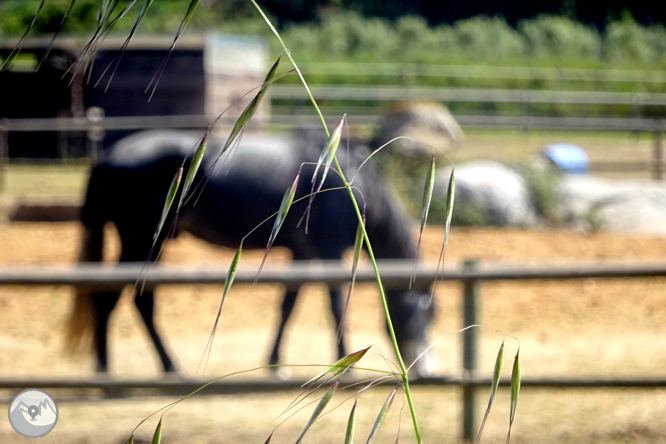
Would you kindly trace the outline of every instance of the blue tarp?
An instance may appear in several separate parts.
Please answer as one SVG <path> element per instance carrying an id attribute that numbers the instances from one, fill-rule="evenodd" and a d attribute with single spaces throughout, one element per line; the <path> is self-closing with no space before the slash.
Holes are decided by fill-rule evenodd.
<path id="1" fill-rule="evenodd" d="M 588 169 L 589 160 L 587 155 L 583 149 L 575 145 L 566 143 L 558 143 L 545 146 L 541 150 L 541 155 L 550 161 L 564 172 L 568 174 L 586 174 Z"/>

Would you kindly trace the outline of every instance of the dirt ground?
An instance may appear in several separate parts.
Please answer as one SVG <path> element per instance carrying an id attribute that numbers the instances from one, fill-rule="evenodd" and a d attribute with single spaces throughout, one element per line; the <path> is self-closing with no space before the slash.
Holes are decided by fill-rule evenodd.
<path id="1" fill-rule="evenodd" d="M 481 292 L 480 322 L 520 338 L 524 377 L 663 377 L 666 366 L 666 279 L 632 279 L 484 283 Z M 565 389 L 523 389 L 512 440 L 519 443 L 666 443 L 666 389 Z M 0 296 L 0 378 L 92 378 L 93 358 L 69 359 L 62 354 L 62 329 L 71 305 L 72 292 L 70 288 L 1 287 Z M 666 239 L 557 231 L 533 231 L 453 228 L 447 253 L 447 263 L 452 264 L 468 258 L 517 263 L 544 263 L 666 260 Z M 166 416 L 163 442 L 204 443 L 263 442 L 284 417 L 277 418 L 296 394 L 199 397 L 186 402 Z M 228 296 L 206 378 L 264 365 L 277 321 L 281 290 L 277 286 L 238 287 Z M 162 287 L 157 294 L 157 322 L 183 374 L 194 377 L 221 294 L 221 286 Z M 153 398 L 102 400 L 62 400 L 59 424 L 42 442 L 98 443 L 119 442 L 145 416 L 168 403 L 172 398 Z M 76 223 L 48 224 L 0 224 L 0 265 L 44 265 L 73 263 L 77 254 L 79 229 Z M 311 284 L 300 299 L 285 339 L 283 358 L 286 363 L 332 363 L 334 335 L 323 286 Z M 127 294 L 112 317 L 110 350 L 112 375 L 118 378 L 143 378 L 159 376 L 158 360 Z M 460 391 L 454 388 L 414 389 L 425 442 L 456 442 L 460 430 Z M 379 351 L 390 359 L 392 355 L 384 331 L 376 292 L 369 286 L 360 286 L 352 301 L 348 327 L 351 350 L 376 345 L 368 364 L 383 368 Z M 215 248 L 187 235 L 175 240 L 164 253 L 166 262 L 182 264 L 218 264 L 226 270 L 233 252 Z M 438 313 L 431 339 L 461 328 L 461 288 L 459 284 L 439 285 L 436 295 Z M 338 442 L 343 439 L 345 422 L 351 405 L 349 401 L 312 429 L 311 442 Z M 447 376 L 460 374 L 460 335 L 451 335 L 436 346 L 437 373 Z M 357 442 L 365 438 L 390 386 L 361 395 Z M 507 429 L 508 393 L 501 389 L 486 429 L 486 442 L 503 442 Z M 407 407 L 399 401 L 378 440 L 394 442 L 400 425 L 402 442 L 414 442 Z M 481 335 L 481 374 L 490 375 L 501 337 L 487 328 Z M 312 407 L 279 428 L 272 442 L 294 442 Z M 435 227 L 427 231 L 422 254 L 427 261 L 437 259 L 443 232 Z M 24 442 L 3 418 L 0 422 L 0 443 Z M 119 249 L 110 229 L 107 258 L 111 261 Z M 151 421 L 137 436 L 148 441 L 156 422 Z M 314 368 L 293 368 L 296 378 L 315 374 Z M 270 260 L 276 262 L 288 260 L 288 252 L 276 250 Z M 481 413 L 487 400 L 485 389 L 479 391 L 478 408 Z M 245 266 L 258 261 L 261 253 L 244 255 Z M 508 340 L 506 357 L 514 357 L 517 343 Z M 13 393 L 1 390 L 1 411 Z M 266 369 L 242 377 L 268 377 Z"/>

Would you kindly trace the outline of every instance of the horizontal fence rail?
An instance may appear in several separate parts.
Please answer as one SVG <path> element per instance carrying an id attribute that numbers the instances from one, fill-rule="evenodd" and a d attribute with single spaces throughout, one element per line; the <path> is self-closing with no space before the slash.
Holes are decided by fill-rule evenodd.
<path id="1" fill-rule="evenodd" d="M 211 381 L 210 380 L 183 378 L 147 379 L 112 379 L 102 377 L 75 380 L 67 379 L 10 379 L 0 380 L 0 389 L 23 389 L 27 387 L 41 389 L 86 390 L 102 390 L 109 393 L 129 390 L 138 392 L 152 390 L 157 393 L 180 394 L 191 393 Z M 522 380 L 521 387 L 540 388 L 639 388 L 666 388 L 666 378 L 622 379 L 527 378 Z M 227 381 L 214 381 L 203 390 L 200 394 L 240 394 L 278 392 L 289 390 L 301 390 L 307 380 L 234 379 Z M 410 386 L 468 386 L 474 388 L 490 387 L 492 378 L 425 377 L 410 379 Z M 505 378 L 500 380 L 499 386 L 510 387 L 510 380 Z M 353 385 L 358 381 L 350 378 L 344 384 Z"/>
<path id="2" fill-rule="evenodd" d="M 514 129 L 536 129 L 578 131 L 619 131 L 662 132 L 666 131 L 666 123 L 660 118 L 634 117 L 557 117 L 518 115 L 513 116 L 456 114 L 455 119 L 463 128 Z M 46 131 L 83 132 L 93 130 L 130 130 L 182 128 L 207 129 L 217 116 L 205 115 L 173 115 L 164 116 L 105 117 L 97 120 L 82 118 L 66 118 L 0 119 L 0 132 L 41 132 Z M 321 128 L 321 119 L 311 114 L 280 114 L 271 116 L 267 125 L 282 128 Z M 350 117 L 350 125 L 364 127 L 378 124 L 384 116 L 375 114 Z M 335 124 L 339 120 L 339 116 L 328 119 L 327 124 Z M 222 117 L 220 121 L 227 124 L 233 123 L 234 119 Z"/>
<path id="3" fill-rule="evenodd" d="M 306 62 L 299 65 L 302 71 L 309 75 L 330 75 L 386 77 L 390 76 L 438 78 L 458 78 L 467 79 L 471 78 L 523 80 L 543 80 L 589 82 L 655 83 L 654 84 L 666 83 L 666 71 L 646 70 L 551 68 L 459 65 L 425 64 L 367 63 L 321 62 Z"/>
<path id="4" fill-rule="evenodd" d="M 480 297 L 480 283 L 488 281 L 611 278 L 618 279 L 656 277 L 666 277 L 666 261 L 645 263 L 625 262 L 562 264 L 533 264 L 481 263 L 474 261 L 467 261 L 456 266 L 449 266 L 437 276 L 444 281 L 461 281 L 463 285 L 463 327 L 477 324 L 478 305 Z M 108 289 L 121 287 L 145 280 L 147 286 L 152 287 L 163 284 L 223 284 L 226 278 L 225 267 L 183 267 L 159 265 L 155 266 L 136 263 L 110 266 L 91 264 L 63 267 L 5 267 L 0 269 L 0 285 L 66 285 Z M 0 389 L 14 390 L 28 388 L 79 390 L 100 390 L 108 396 L 133 396 L 138 393 L 182 395 L 200 389 L 207 381 L 191 379 L 137 380 L 110 380 L 105 377 L 75 380 L 59 379 L 42 380 L 22 379 L 0 379 Z M 472 441 L 476 430 L 476 388 L 490 386 L 491 379 L 477 377 L 477 329 L 467 329 L 462 333 L 463 357 L 462 376 L 426 378 L 413 380 L 415 385 L 461 386 L 463 407 L 461 435 L 465 441 Z M 337 261 L 305 262 L 296 261 L 287 266 L 271 266 L 263 270 L 259 283 L 277 283 L 294 289 L 306 283 L 320 282 L 332 286 L 348 283 L 350 278 L 350 266 Z M 666 388 L 666 377 L 644 378 L 541 378 L 523 378 L 522 387 L 542 388 Z M 434 264 L 419 263 L 416 268 L 411 260 L 380 261 L 379 268 L 386 288 L 405 288 L 414 272 L 417 285 L 423 287 L 431 285 L 438 270 Z M 217 381 L 204 389 L 202 394 L 225 394 L 275 391 L 297 389 L 304 381 L 235 380 Z M 244 267 L 237 271 L 235 279 L 236 284 L 249 284 L 254 281 L 257 269 Z M 366 263 L 358 268 L 357 282 L 374 282 L 374 273 Z M 510 385 L 509 379 L 501 379 L 500 384 L 505 387 Z"/>
<path id="5" fill-rule="evenodd" d="M 312 94 L 320 100 L 361 101 L 401 101 L 428 98 L 426 99 L 445 102 L 482 103 L 534 103 L 592 105 L 621 105 L 662 106 L 666 105 L 666 94 L 660 93 L 631 93 L 613 92 L 511 89 L 479 88 L 455 88 L 403 86 L 383 86 L 371 85 L 353 86 L 331 85 L 313 85 L 311 88 Z M 309 100 L 309 96 L 302 86 L 294 85 L 276 85 L 271 88 L 271 98 L 276 99 Z"/>
<path id="6" fill-rule="evenodd" d="M 139 278 L 149 286 L 161 285 L 224 284 L 227 271 L 225 266 L 200 266 L 194 267 L 155 265 L 145 267 L 144 263 L 122 264 L 110 266 L 93 263 L 74 266 L 53 266 L 45 267 L 7 266 L 0 268 L 0 285 L 42 285 L 49 286 L 66 285 L 92 287 L 102 289 L 115 288 L 136 283 Z M 464 265 L 450 266 L 439 272 L 438 280 L 451 281 L 485 281 L 611 278 L 633 278 L 666 276 L 666 261 L 644 263 L 619 262 L 615 263 L 539 264 L 480 263 L 472 270 L 466 269 Z M 330 286 L 336 286 L 348 283 L 350 278 L 350 266 L 345 266 L 337 261 L 323 261 L 317 262 L 297 261 L 288 266 L 265 267 L 258 280 L 258 284 L 269 283 L 283 284 L 288 287 L 296 287 L 310 283 L 323 283 Z M 416 279 L 416 285 L 429 285 L 435 280 L 436 264 L 420 263 L 415 267 L 412 260 L 385 260 L 379 262 L 383 285 L 388 289 L 405 288 L 413 273 Z M 253 267 L 239 267 L 234 282 L 238 284 L 253 284 L 258 270 Z M 375 276 L 370 265 L 359 265 L 356 282 L 375 282 Z"/>

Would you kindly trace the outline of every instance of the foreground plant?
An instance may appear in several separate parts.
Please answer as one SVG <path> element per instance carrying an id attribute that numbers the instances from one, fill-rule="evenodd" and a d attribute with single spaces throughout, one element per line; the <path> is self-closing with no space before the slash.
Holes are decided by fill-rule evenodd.
<path id="1" fill-rule="evenodd" d="M 373 268 L 387 327 L 397 362 L 395 371 L 372 370 L 381 374 L 365 388 L 355 393 L 356 397 L 366 389 L 390 378 L 398 378 L 399 384 L 391 393 L 380 410 L 367 442 L 371 442 L 385 418 L 399 389 L 403 391 L 409 410 L 417 443 L 423 443 L 417 415 L 410 388 L 409 371 L 414 362 L 407 366 L 403 359 L 389 309 L 386 293 L 378 267 L 372 243 L 365 226 L 365 216 L 354 193 L 353 179 L 348 180 L 336 156 L 345 120 L 344 116 L 330 134 L 322 114 L 301 72 L 279 34 L 256 2 L 251 1 L 279 41 L 308 94 L 315 109 L 321 120 L 328 139 L 315 166 L 310 195 L 299 198 L 308 200 L 305 216 L 305 230 L 308 226 L 310 210 L 317 195 L 327 191 L 323 188 L 326 177 L 331 171 L 342 180 L 342 189 L 346 190 L 358 221 L 352 275 L 353 283 L 360 251 L 364 245 Z M 191 196 L 195 177 L 201 164 L 206 148 L 208 131 L 192 151 L 192 158 L 187 167 L 184 161 L 177 171 L 169 188 L 159 222 L 153 238 L 153 249 L 164 234 L 164 227 L 169 215 L 175 212 L 176 219 L 182 207 Z M 348 355 L 336 362 L 310 381 L 306 388 L 308 392 L 294 401 L 288 410 L 295 406 L 326 383 L 332 383 L 320 400 L 297 441 L 301 441 L 314 422 L 318 420 L 339 388 L 341 376 L 361 361 L 368 349 L 364 349 Z M 225 153 L 237 147 L 244 130 L 276 75 L 280 61 L 279 57 L 266 77 L 257 94 L 239 117 L 221 152 L 210 168 L 214 168 Z M 297 200 L 295 195 L 300 176 L 299 170 L 284 195 L 275 215 L 265 254 L 257 274 L 258 279 L 267 256 L 291 207 Z M 99 27 L 84 51 L 95 51 L 95 47 L 116 21 L 123 17 L 135 2 L 130 3 L 111 20 L 112 13 L 117 4 L 117 0 L 102 1 Z M 229 269 L 218 313 L 202 359 L 204 363 L 210 353 L 224 301 L 232 285 L 241 256 L 243 245 L 242 240 Z M 452 169 L 446 199 L 445 234 L 436 274 L 443 265 L 445 249 L 448 239 L 455 192 L 455 179 Z M 424 188 L 421 216 L 421 235 L 426 224 L 434 186 L 435 157 L 433 154 Z M 511 411 L 508 440 L 514 419 L 520 385 L 520 373 L 519 354 L 516 354 L 512 379 Z M 162 409 L 162 413 L 153 437 L 153 444 L 161 441 L 164 414 L 179 403 L 204 389 L 208 384 Z M 502 343 L 495 368 L 490 399 L 484 423 L 490 411 L 501 373 L 504 346 Z M 198 1 L 192 0 L 174 41 L 174 45 L 195 10 Z M 123 48 L 128 44 L 152 0 L 145 0 L 138 18 Z M 357 407 L 355 403 L 350 416 L 347 439 L 352 440 Z M 125 442 L 132 442 L 135 436 L 133 431 Z M 314 387 L 324 377 L 324 382 Z M 199 186 L 205 186 L 205 179 Z"/>

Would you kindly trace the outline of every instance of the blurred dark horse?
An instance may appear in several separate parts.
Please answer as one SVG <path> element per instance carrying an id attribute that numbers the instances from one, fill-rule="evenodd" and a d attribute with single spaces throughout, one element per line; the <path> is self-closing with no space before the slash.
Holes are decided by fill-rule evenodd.
<path id="1" fill-rule="evenodd" d="M 172 131 L 148 131 L 134 134 L 118 142 L 103 161 L 92 169 L 81 219 L 84 228 L 80 261 L 102 261 L 104 224 L 109 222 L 115 223 L 122 245 L 120 262 L 146 262 L 171 181 L 183 160 L 197 143 L 196 135 Z M 177 221 L 176 233 L 183 230 L 211 243 L 237 248 L 242 237 L 278 209 L 283 196 L 303 161 L 316 162 L 323 144 L 313 144 L 292 136 L 258 140 L 245 139 L 237 149 L 236 154 L 215 167 L 195 205 L 186 204 Z M 292 250 L 294 260 L 325 259 L 340 260 L 345 250 L 354 244 L 357 220 L 347 192 L 340 190 L 319 194 L 312 207 L 308 235 L 297 224 L 305 209 L 306 200 L 293 206 L 274 244 Z M 414 258 L 415 250 L 411 223 L 372 166 L 365 164 L 354 184 L 362 191 L 367 207 L 367 230 L 377 258 Z M 68 344 L 72 350 L 88 341 L 97 354 L 97 371 L 107 372 L 107 328 L 109 317 L 119 298 L 119 293 L 101 292 L 92 294 L 78 291 L 68 333 Z M 426 346 L 426 333 L 433 316 L 434 309 L 429 292 L 404 290 L 388 292 L 388 302 L 398 340 L 406 363 L 411 363 Z M 154 297 L 152 290 L 147 290 L 134 299 L 166 372 L 176 370 L 153 323 Z M 296 302 L 297 291 L 287 291 L 282 304 L 282 316 L 270 358 L 271 365 L 279 362 L 279 346 L 285 326 Z M 265 248 L 273 222 L 263 225 L 244 241 L 244 248 Z M 209 141 L 206 155 L 193 188 L 198 184 L 221 148 L 219 144 Z M 330 289 L 331 308 L 337 325 L 341 324 L 343 299 L 340 289 Z M 337 153 L 344 169 L 349 162 L 352 176 L 360 163 L 359 156 L 351 154 L 347 160 L 343 143 Z M 305 165 L 296 198 L 308 194 L 313 167 Z M 341 180 L 330 170 L 323 189 L 341 186 Z M 340 357 L 347 354 L 343 336 L 336 349 Z M 158 245 L 162 243 L 173 220 L 173 214 L 167 221 Z"/>

